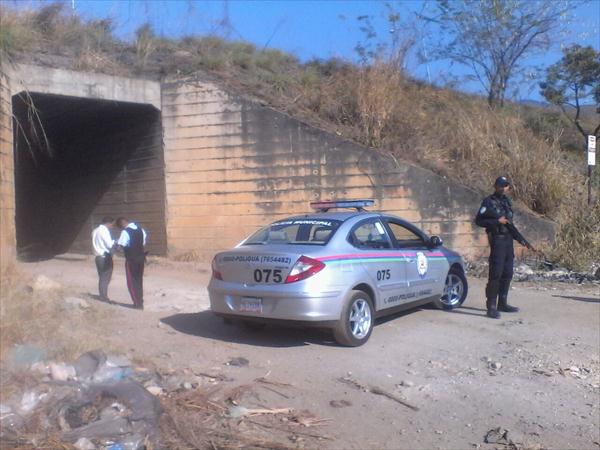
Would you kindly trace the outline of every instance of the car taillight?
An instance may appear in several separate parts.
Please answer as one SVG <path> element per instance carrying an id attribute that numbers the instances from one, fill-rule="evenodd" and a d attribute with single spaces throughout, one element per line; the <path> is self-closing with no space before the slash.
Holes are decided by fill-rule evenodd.
<path id="1" fill-rule="evenodd" d="M 212 271 L 212 277 L 219 280 L 223 280 L 223 278 L 221 272 L 216 269 L 216 258 L 214 258 L 211 265 Z"/>
<path id="2" fill-rule="evenodd" d="M 306 279 L 317 273 L 322 270 L 326 265 L 322 262 L 317 260 L 306 256 L 301 256 L 296 262 L 291 271 L 287 277 L 284 283 L 291 283 Z"/>

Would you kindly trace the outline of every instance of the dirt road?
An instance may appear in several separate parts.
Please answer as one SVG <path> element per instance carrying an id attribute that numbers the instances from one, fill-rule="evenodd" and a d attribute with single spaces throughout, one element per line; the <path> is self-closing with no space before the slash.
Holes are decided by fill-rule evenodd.
<path id="1" fill-rule="evenodd" d="M 209 265 L 153 260 L 146 271 L 146 311 L 141 312 L 124 306 L 129 304 L 121 262 L 117 261 L 109 295 L 120 304 L 110 305 L 94 302 L 88 296 L 96 290 L 96 272 L 91 258 L 68 256 L 60 259 L 22 265 L 26 272 L 45 275 L 62 283 L 74 294 L 94 304 L 94 308 L 107 312 L 99 325 L 99 342 L 107 341 L 126 350 L 133 357 L 176 369 L 189 369 L 226 375 L 229 385 L 244 384 L 267 374 L 270 380 L 292 384 L 282 394 L 266 391 L 245 406 L 308 409 L 320 417 L 333 419 L 319 430 L 333 439 L 322 444 L 332 448 L 453 448 L 498 448 L 482 442 L 487 431 L 496 427 L 507 428 L 513 441 L 528 448 L 600 449 L 600 296 L 598 285 L 530 285 L 515 282 L 510 297 L 523 311 L 494 320 L 484 317 L 483 280 L 469 278 L 470 292 L 464 307 L 451 313 L 430 309 L 416 309 L 379 322 L 369 342 L 361 348 L 343 348 L 335 345 L 329 335 L 322 331 L 271 327 L 257 333 L 234 325 L 227 325 L 209 312 L 205 287 L 209 276 Z M 363 391 L 340 381 L 343 377 L 392 393 L 420 409 L 416 412 L 384 396 Z M 225 364 L 232 358 L 242 356 L 250 361 L 244 368 Z"/>

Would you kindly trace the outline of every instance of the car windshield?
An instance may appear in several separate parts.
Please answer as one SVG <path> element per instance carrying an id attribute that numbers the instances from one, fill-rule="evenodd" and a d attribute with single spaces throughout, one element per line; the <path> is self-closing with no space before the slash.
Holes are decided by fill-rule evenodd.
<path id="1" fill-rule="evenodd" d="M 260 230 L 247 239 L 243 245 L 263 245 L 267 244 L 290 245 L 325 245 L 331 238 L 339 227 L 342 221 L 329 219 L 309 218 L 302 218 L 300 219 L 290 219 L 276 222 Z"/>

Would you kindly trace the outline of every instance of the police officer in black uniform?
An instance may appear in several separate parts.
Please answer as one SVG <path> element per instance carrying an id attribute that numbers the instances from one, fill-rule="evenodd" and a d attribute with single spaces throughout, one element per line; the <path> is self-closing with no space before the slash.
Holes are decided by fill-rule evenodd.
<path id="1" fill-rule="evenodd" d="M 497 178 L 494 185 L 495 192 L 483 200 L 475 220 L 477 225 L 486 228 L 490 249 L 488 282 L 486 287 L 487 309 L 487 316 L 495 319 L 500 317 L 499 311 L 506 312 L 517 312 L 519 308 L 509 305 L 507 299 L 509 289 L 513 274 L 513 264 L 514 256 L 513 239 L 518 241 L 522 245 L 533 251 L 536 251 L 517 229 L 512 222 L 513 218 L 512 202 L 506 194 L 510 188 L 510 183 L 506 177 L 501 176 Z"/>

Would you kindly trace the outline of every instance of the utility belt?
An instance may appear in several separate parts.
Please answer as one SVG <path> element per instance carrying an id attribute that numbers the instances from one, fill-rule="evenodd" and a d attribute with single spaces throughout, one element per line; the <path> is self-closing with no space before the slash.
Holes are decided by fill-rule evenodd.
<path id="1" fill-rule="evenodd" d="M 489 232 L 487 233 L 489 238 L 497 239 L 501 239 L 510 238 L 512 239 L 512 235 L 509 233 L 497 233 Z"/>
<path id="2" fill-rule="evenodd" d="M 490 243 L 494 241 L 503 240 L 512 240 L 512 235 L 509 233 L 501 233 L 489 231 L 487 233 L 488 238 L 488 242 Z"/>

